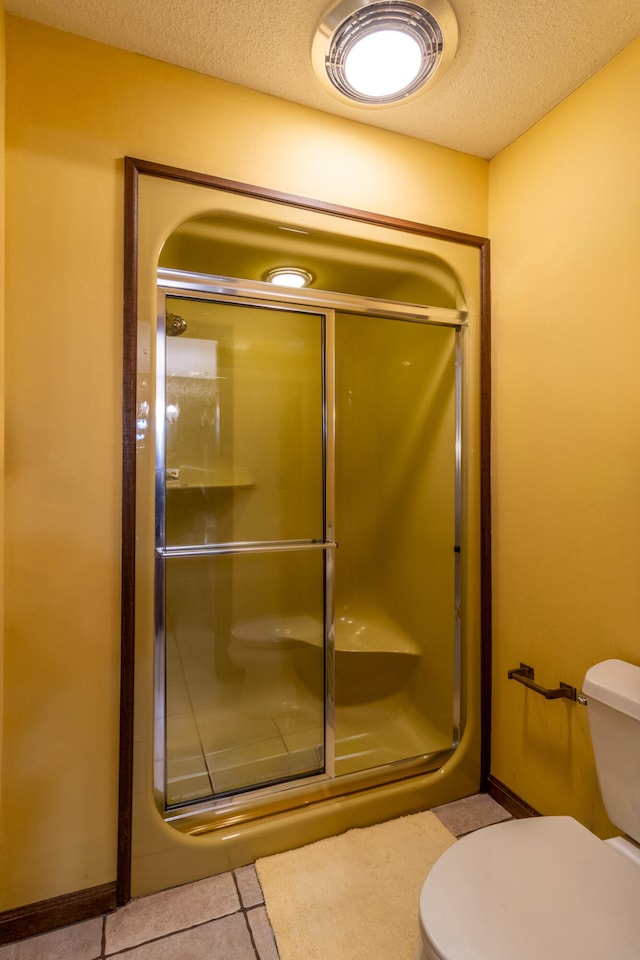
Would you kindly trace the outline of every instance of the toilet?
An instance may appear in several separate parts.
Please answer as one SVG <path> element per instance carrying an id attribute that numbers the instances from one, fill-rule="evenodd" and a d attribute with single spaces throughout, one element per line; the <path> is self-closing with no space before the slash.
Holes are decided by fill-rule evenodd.
<path id="1" fill-rule="evenodd" d="M 438 859 L 425 880 L 419 900 L 420 938 L 417 960 L 627 960 L 640 959 L 640 667 L 618 660 L 609 660 L 590 667 L 583 684 L 601 794 L 610 820 L 627 835 L 602 841 L 570 816 L 552 816 L 508 821 L 481 829 L 459 840 Z"/>

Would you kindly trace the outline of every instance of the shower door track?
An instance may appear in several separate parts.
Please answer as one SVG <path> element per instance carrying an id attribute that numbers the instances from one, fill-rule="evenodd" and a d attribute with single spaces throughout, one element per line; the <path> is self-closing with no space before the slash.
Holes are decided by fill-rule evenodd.
<path id="1" fill-rule="evenodd" d="M 164 337 L 166 320 L 165 297 L 171 296 L 233 304 L 278 308 L 322 315 L 324 488 L 325 492 L 325 540 L 244 541 L 213 544 L 166 545 L 164 531 L 165 499 L 165 461 L 164 416 L 156 416 L 156 533 L 155 566 L 156 595 L 155 748 L 163 758 L 163 764 L 156 764 L 155 798 L 164 820 L 182 832 L 196 835 L 300 806 L 360 791 L 437 770 L 455 750 L 460 736 L 460 616 L 461 594 L 460 558 L 461 514 L 461 462 L 462 346 L 459 336 L 467 321 L 467 313 L 449 308 L 426 306 L 316 290 L 292 291 L 270 284 L 159 268 L 157 273 L 158 296 L 156 409 L 165 411 Z M 448 327 L 456 331 L 456 370 L 455 611 L 455 737 L 451 748 L 352 773 L 335 776 L 334 723 L 335 696 L 334 673 L 333 553 L 337 545 L 334 539 L 335 473 L 334 429 L 335 411 L 334 327 L 336 310 L 366 316 L 373 316 Z M 165 636 L 164 607 L 158 601 L 164 594 L 164 561 L 171 558 L 208 557 L 249 553 L 276 553 L 305 550 L 325 551 L 325 772 L 234 792 L 170 804 L 165 801 Z"/>
<path id="2" fill-rule="evenodd" d="M 364 315 L 387 317 L 455 327 L 465 326 L 469 319 L 466 311 L 445 307 L 437 307 L 309 288 L 298 290 L 265 282 L 201 274 L 166 268 L 157 268 L 157 287 L 172 291 L 187 291 L 236 300 L 240 298 L 261 303 L 285 304 L 289 307 L 300 307 L 307 311 L 329 309 Z"/>

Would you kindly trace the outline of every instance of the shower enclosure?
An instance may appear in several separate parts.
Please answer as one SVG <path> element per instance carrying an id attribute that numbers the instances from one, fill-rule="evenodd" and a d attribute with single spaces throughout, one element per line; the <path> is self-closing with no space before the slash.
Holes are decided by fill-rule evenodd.
<path id="1" fill-rule="evenodd" d="M 488 242 L 473 236 L 130 158 L 126 163 L 123 571 L 123 616 L 118 885 L 120 902 L 225 871 L 335 833 L 423 810 L 471 794 L 481 786 L 487 743 L 481 678 L 487 678 L 490 604 L 488 570 L 488 408 L 481 401 L 488 391 Z M 274 267 L 295 266 L 314 275 L 304 290 L 266 282 Z"/>
<path id="2" fill-rule="evenodd" d="M 313 290 L 299 291 L 160 268 L 158 275 L 155 471 L 156 790 L 166 819 L 174 823 L 202 810 L 226 823 L 241 810 L 299 803 L 301 797 L 353 790 L 438 766 L 460 737 L 461 332 L 466 316 L 455 308 L 431 308 Z"/>

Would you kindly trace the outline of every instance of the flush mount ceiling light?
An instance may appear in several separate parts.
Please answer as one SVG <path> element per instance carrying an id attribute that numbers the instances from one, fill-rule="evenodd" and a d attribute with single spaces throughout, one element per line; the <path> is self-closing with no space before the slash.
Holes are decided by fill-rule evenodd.
<path id="1" fill-rule="evenodd" d="M 264 276 L 264 280 L 271 283 L 279 285 L 300 288 L 308 286 L 313 281 L 313 275 L 308 271 L 301 268 L 293 267 L 279 267 L 268 271 Z"/>
<path id="2" fill-rule="evenodd" d="M 414 96 L 452 60 L 457 48 L 458 30 L 455 16 L 447 0 L 341 0 L 325 16 L 317 28 L 312 45 L 312 62 L 316 74 L 324 86 L 343 101 L 372 106 L 396 104 Z"/>

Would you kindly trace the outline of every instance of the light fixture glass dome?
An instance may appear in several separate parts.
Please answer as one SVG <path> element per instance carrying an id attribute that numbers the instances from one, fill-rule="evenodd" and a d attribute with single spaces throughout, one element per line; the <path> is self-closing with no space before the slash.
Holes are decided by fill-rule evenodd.
<path id="1" fill-rule="evenodd" d="M 415 95 L 455 56 L 458 34 L 456 19 L 447 0 L 341 0 L 323 19 L 316 32 L 312 46 L 312 60 L 315 72 L 325 87 L 345 101 L 362 105 L 381 106 L 398 103 Z"/>
<path id="2" fill-rule="evenodd" d="M 374 97 L 384 97 L 397 94 L 407 88 L 419 75 L 422 64 L 422 51 L 420 45 L 410 34 L 397 30 L 381 30 L 365 33 L 351 46 L 345 58 L 344 68 L 346 80 L 351 87 L 363 96 Z M 385 66 L 384 71 L 378 67 L 382 61 Z"/>
<path id="3" fill-rule="evenodd" d="M 271 283 L 279 285 L 300 288 L 308 286 L 313 280 L 313 274 L 305 269 L 294 267 L 279 267 L 268 271 L 264 276 L 264 280 Z"/>

